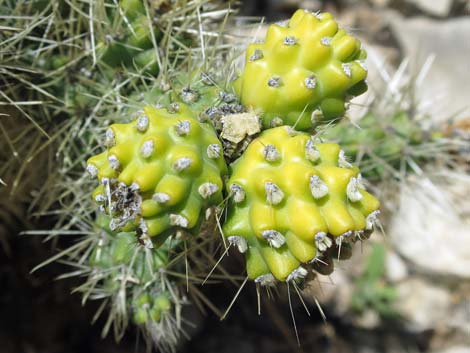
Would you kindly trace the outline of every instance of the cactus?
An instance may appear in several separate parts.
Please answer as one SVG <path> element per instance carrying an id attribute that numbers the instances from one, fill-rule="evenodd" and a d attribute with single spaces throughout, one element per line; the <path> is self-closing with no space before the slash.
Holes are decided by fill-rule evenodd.
<path id="1" fill-rule="evenodd" d="M 299 133 L 286 126 L 265 130 L 257 139 L 252 142 L 242 156 L 231 165 L 231 176 L 227 184 L 231 197 L 227 220 L 224 226 L 224 234 L 231 244 L 236 245 L 241 252 L 246 252 L 246 264 L 249 277 L 262 284 L 271 284 L 276 280 L 287 281 L 303 277 L 307 274 L 305 267 L 317 261 L 327 262 L 331 255 L 331 250 L 325 252 L 333 243 L 340 247 L 334 251 L 341 251 L 341 245 L 351 240 L 360 239 L 370 233 L 378 212 L 379 203 L 375 197 L 365 191 L 358 168 L 351 166 L 337 144 L 318 143 L 306 133 Z"/>
<path id="2" fill-rule="evenodd" d="M 361 170 L 364 176 L 372 180 L 381 180 L 385 178 L 387 174 L 392 174 L 396 171 L 400 170 L 403 157 L 406 154 L 412 155 L 414 149 L 426 143 L 427 137 L 425 132 L 416 120 L 413 120 L 406 112 L 400 112 L 392 116 L 380 118 L 380 122 L 376 115 L 372 113 L 367 114 L 359 120 L 358 127 L 351 126 L 349 122 L 345 121 L 326 130 L 322 137 L 332 141 L 340 141 L 345 152 L 349 155 L 361 165 Z"/>
<path id="3" fill-rule="evenodd" d="M 106 151 L 89 159 L 87 169 L 90 174 L 100 180 L 102 184 L 93 192 L 93 197 L 100 205 L 107 206 L 113 217 L 110 224 L 111 229 L 139 230 L 144 237 L 156 237 L 156 243 L 161 243 L 168 235 L 178 230 L 185 230 L 190 233 L 196 233 L 206 208 L 221 203 L 223 186 L 222 177 L 227 171 L 221 145 L 211 127 L 196 120 L 194 114 L 183 104 L 174 103 L 166 109 L 147 106 L 144 110 L 137 113 L 137 118 L 131 123 L 113 125 L 107 130 L 105 144 L 109 147 Z"/>
<path id="4" fill-rule="evenodd" d="M 109 22 L 109 26 L 111 29 L 100 44 L 100 60 L 115 69 L 117 69 L 121 67 L 143 69 L 146 73 L 154 75 L 158 74 L 159 70 L 158 53 L 157 55 L 154 46 L 163 36 L 164 28 L 159 28 L 160 25 L 155 18 L 162 15 L 165 9 L 158 2 L 150 3 L 148 16 L 143 0 L 121 0 L 118 7 L 110 11 Z M 179 41 L 184 42 L 189 40 L 189 37 L 185 38 L 179 38 Z"/>
<path id="5" fill-rule="evenodd" d="M 84 258 L 80 252 L 77 260 L 78 273 L 72 273 L 86 278 L 84 282 L 77 290 L 83 293 L 85 300 L 104 300 L 110 302 L 111 308 L 102 334 L 106 334 L 112 327 L 117 340 L 122 337 L 129 321 L 136 324 L 150 344 L 155 345 L 163 351 L 173 351 L 178 342 L 181 332 L 180 312 L 186 301 L 181 297 L 178 283 L 171 279 L 165 272 L 170 266 L 173 250 L 180 246 L 178 241 L 167 242 L 157 249 L 151 249 L 139 244 L 136 232 L 113 232 L 108 226 L 109 218 L 103 215 L 99 215 L 84 242 L 84 250 L 89 256 Z"/>
<path id="6" fill-rule="evenodd" d="M 367 88 L 365 81 L 367 72 L 363 64 L 366 54 L 361 48 L 361 43 L 343 29 L 339 29 L 337 24 L 330 13 L 315 14 L 299 9 L 285 25 L 279 24 L 270 25 L 264 42 L 251 44 L 246 51 L 245 68 L 234 84 L 241 101 L 246 107 L 262 111 L 264 128 L 282 125 L 294 126 L 299 130 L 306 130 L 318 125 L 341 117 L 345 112 L 345 103 L 351 97 L 363 93 Z"/>

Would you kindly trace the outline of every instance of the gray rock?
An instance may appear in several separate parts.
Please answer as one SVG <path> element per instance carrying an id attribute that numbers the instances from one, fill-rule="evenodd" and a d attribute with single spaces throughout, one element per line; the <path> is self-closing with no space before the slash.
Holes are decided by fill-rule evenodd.
<path id="1" fill-rule="evenodd" d="M 407 0 L 421 10 L 427 13 L 435 16 L 444 17 L 448 16 L 451 10 L 453 4 L 453 0 L 431 0 L 433 1 L 427 0 Z"/>
<path id="2" fill-rule="evenodd" d="M 464 17 L 458 18 L 447 21 L 439 21 L 422 18 L 406 19 L 394 13 L 388 13 L 387 17 L 402 48 L 405 56 L 410 58 L 415 65 L 417 74 L 429 58 L 435 58 L 427 76 L 417 81 L 419 95 L 422 99 L 422 104 L 428 104 L 432 111 L 434 121 L 441 121 L 450 117 L 454 114 L 458 117 L 467 117 L 470 113 L 469 93 L 470 89 L 470 42 L 469 38 L 470 28 L 470 17 Z M 439 1 L 426 1 L 426 3 L 434 3 Z"/>
<path id="3" fill-rule="evenodd" d="M 388 232 L 393 244 L 400 254 L 420 269 L 428 274 L 449 276 L 450 275 L 462 278 L 470 278 L 470 224 L 468 220 L 470 212 L 470 203 L 468 197 L 468 190 L 470 190 L 470 178 L 465 171 L 458 172 L 443 169 L 433 171 L 433 174 L 424 174 L 418 177 L 412 176 L 402 183 L 400 192 L 398 209 L 394 214 L 391 220 Z"/>
<path id="4" fill-rule="evenodd" d="M 397 287 L 399 297 L 396 302 L 396 308 L 406 320 L 408 328 L 413 331 L 421 332 L 426 330 L 439 328 L 446 325 L 446 319 L 451 305 L 452 297 L 448 291 L 418 278 L 413 278 L 401 283 Z"/>
<path id="5" fill-rule="evenodd" d="M 388 251 L 386 257 L 385 261 L 386 269 L 386 277 L 392 282 L 398 282 L 404 280 L 408 275 L 408 271 L 407 267 L 405 263 L 398 254 Z"/>
<path id="6" fill-rule="evenodd" d="M 454 346 L 441 350 L 435 351 L 432 353 L 470 353 L 470 347 L 462 346 Z"/>

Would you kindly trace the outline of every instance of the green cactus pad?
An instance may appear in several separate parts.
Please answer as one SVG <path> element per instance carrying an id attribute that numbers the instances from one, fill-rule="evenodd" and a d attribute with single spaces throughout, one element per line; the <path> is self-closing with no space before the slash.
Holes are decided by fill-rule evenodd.
<path id="1" fill-rule="evenodd" d="M 331 257 L 336 255 L 329 248 L 334 244 L 341 248 L 341 243 L 359 239 L 372 229 L 379 206 L 379 200 L 364 190 L 358 168 L 352 166 L 347 162 L 338 144 L 316 143 L 309 134 L 296 132 L 286 125 L 264 131 L 257 139 L 253 140 L 241 157 L 231 165 L 232 173 L 227 185 L 231 195 L 227 220 L 224 226 L 224 234 L 232 244 L 236 245 L 240 251 L 246 252 L 247 271 L 249 277 L 262 284 L 272 283 L 274 279 L 285 281 L 304 276 L 308 273 L 302 265 L 314 263 L 323 256 Z M 337 258 L 342 258 L 338 253 L 341 249 L 336 249 Z"/>
<path id="2" fill-rule="evenodd" d="M 264 42 L 251 44 L 247 49 L 244 70 L 235 83 L 235 88 L 244 106 L 262 111 L 265 128 L 282 125 L 295 126 L 299 130 L 306 130 L 312 127 L 341 117 L 345 111 L 345 103 L 349 97 L 359 95 L 367 89 L 365 82 L 367 72 L 363 64 L 366 54 L 361 48 L 360 41 L 348 34 L 344 29 L 340 29 L 330 13 L 315 14 L 304 10 L 298 10 L 285 26 L 277 24 L 270 25 Z"/>
<path id="3" fill-rule="evenodd" d="M 182 104 L 174 103 L 166 109 L 147 106 L 136 114 L 136 120 L 127 124 L 114 124 L 106 132 L 106 151 L 89 159 L 87 169 L 90 174 L 100 180 L 101 184 L 93 193 L 93 198 L 110 212 L 113 218 L 110 224 L 112 230 L 120 229 L 127 231 L 137 229 L 145 235 L 156 238 L 154 244 L 162 241 L 169 235 L 181 229 L 193 234 L 197 230 L 205 210 L 209 207 L 218 205 L 222 200 L 222 176 L 226 174 L 227 169 L 223 156 L 222 147 L 211 125 L 199 123 L 192 111 Z"/>

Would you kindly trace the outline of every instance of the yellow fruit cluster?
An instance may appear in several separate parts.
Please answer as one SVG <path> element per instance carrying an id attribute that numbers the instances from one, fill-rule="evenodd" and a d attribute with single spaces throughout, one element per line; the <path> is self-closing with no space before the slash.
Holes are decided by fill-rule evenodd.
<path id="1" fill-rule="evenodd" d="M 288 22 L 286 26 L 279 24 L 270 25 L 264 42 L 251 44 L 247 49 L 245 69 L 235 83 L 235 89 L 243 105 L 261 111 L 265 128 L 282 125 L 294 126 L 299 130 L 305 130 L 322 123 L 341 117 L 345 111 L 345 103 L 349 97 L 360 94 L 367 89 L 365 80 L 367 73 L 362 61 L 366 55 L 359 41 L 344 30 L 338 28 L 338 24 L 329 13 L 314 14 L 304 10 L 298 10 Z"/>
<path id="2" fill-rule="evenodd" d="M 135 121 L 125 124 L 113 124 L 106 132 L 106 151 L 89 159 L 87 169 L 90 174 L 101 181 L 101 185 L 94 191 L 93 196 L 98 203 L 103 205 L 112 213 L 111 229 L 133 230 L 137 228 L 143 233 L 151 237 L 159 235 L 168 235 L 178 229 L 185 229 L 189 231 L 196 229 L 205 208 L 221 203 L 223 186 L 222 177 L 227 171 L 221 144 L 211 126 L 199 123 L 192 111 L 182 104 L 173 104 L 166 109 L 147 106 L 138 112 Z"/>
<path id="3" fill-rule="evenodd" d="M 246 254 L 248 276 L 261 283 L 271 283 L 276 279 L 282 281 L 289 280 L 306 275 L 306 270 L 301 266 L 315 261 L 334 244 L 338 245 L 351 239 L 360 238 L 364 233 L 372 228 L 379 206 L 378 200 L 364 189 L 358 169 L 350 165 L 337 144 L 318 143 L 308 134 L 295 131 L 289 127 L 283 126 L 264 131 L 256 140 L 252 141 L 242 157 L 231 165 L 232 173 L 227 185 L 231 198 L 227 220 L 224 226 L 224 234 L 233 245 Z"/>

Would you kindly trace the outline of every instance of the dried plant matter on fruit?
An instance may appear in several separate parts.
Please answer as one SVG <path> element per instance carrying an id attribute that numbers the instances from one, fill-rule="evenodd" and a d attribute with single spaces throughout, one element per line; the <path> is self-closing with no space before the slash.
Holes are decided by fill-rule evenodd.
<path id="1" fill-rule="evenodd" d="M 144 235 L 151 237 L 158 237 L 157 241 L 162 241 L 169 235 L 179 230 L 195 233 L 207 207 L 218 205 L 222 201 L 223 177 L 226 173 L 226 165 L 222 155 L 214 152 L 220 150 L 221 146 L 211 126 L 199 122 L 185 105 L 176 103 L 167 109 L 148 106 L 138 112 L 135 120 L 127 124 L 114 124 L 107 131 L 105 141 L 107 147 L 106 151 L 89 159 L 87 170 L 93 176 L 97 177 L 101 184 L 93 193 L 93 199 L 107 209 L 113 217 L 110 224 L 111 229 L 139 230 Z"/>
<path id="2" fill-rule="evenodd" d="M 263 120 L 265 128 L 282 125 L 290 125 L 302 130 L 342 117 L 345 111 L 345 103 L 350 97 L 363 93 L 367 88 L 365 81 L 367 73 L 362 61 L 367 55 L 361 48 L 361 42 L 339 27 L 330 13 L 315 14 L 299 9 L 284 26 L 276 24 L 270 25 L 264 42 L 251 44 L 247 49 L 245 67 L 241 75 L 235 82 L 235 87 L 242 103 L 247 107 L 260 110 L 263 114 Z"/>
<path id="3" fill-rule="evenodd" d="M 329 258 L 329 249 L 334 243 L 339 253 L 345 243 L 367 236 L 372 228 L 378 213 L 379 203 L 375 197 L 364 190 L 358 168 L 350 165 L 337 144 L 318 143 L 308 134 L 294 131 L 289 127 L 284 126 L 264 131 L 257 139 L 252 142 L 242 156 L 231 165 L 232 174 L 227 184 L 231 197 L 227 220 L 224 226 L 224 232 L 230 242 L 236 245 L 240 251 L 245 252 L 248 276 L 259 283 L 266 284 L 271 283 L 275 280 L 286 281 L 305 276 L 309 267 L 324 257 Z"/>

